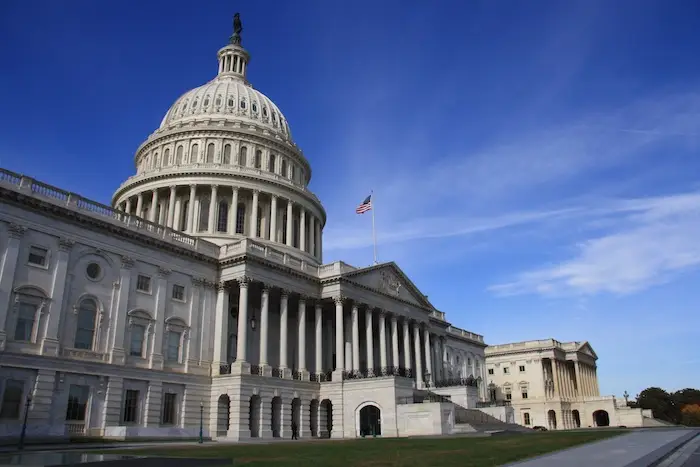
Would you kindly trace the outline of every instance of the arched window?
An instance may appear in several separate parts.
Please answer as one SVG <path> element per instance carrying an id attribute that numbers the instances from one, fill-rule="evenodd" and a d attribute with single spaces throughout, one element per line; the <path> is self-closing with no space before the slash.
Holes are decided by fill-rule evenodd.
<path id="1" fill-rule="evenodd" d="M 214 161 L 215 146 L 214 143 L 209 143 L 207 147 L 206 159 L 206 163 L 213 163 Z"/>
<path id="2" fill-rule="evenodd" d="M 232 98 L 234 97 L 230 97 L 228 100 L 228 106 L 230 107 L 234 107 L 235 103 L 234 99 Z"/>
<path id="3" fill-rule="evenodd" d="M 239 203 L 237 208 L 236 219 L 236 234 L 244 234 L 246 208 L 244 203 Z"/>
<path id="4" fill-rule="evenodd" d="M 284 159 L 282 159 L 281 166 L 281 174 L 282 176 L 287 177 L 287 161 Z"/>
<path id="5" fill-rule="evenodd" d="M 155 153 L 153 161 L 153 168 L 158 168 L 160 160 L 159 155 L 158 153 Z"/>
<path id="6" fill-rule="evenodd" d="M 256 237 L 261 238 L 262 236 L 261 234 L 262 230 L 262 223 L 263 211 L 261 207 L 258 207 L 257 220 Z"/>
<path id="7" fill-rule="evenodd" d="M 282 239 L 280 243 L 285 243 L 286 245 L 287 239 L 287 215 L 286 210 L 284 213 L 283 211 L 282 222 Z"/>
<path id="8" fill-rule="evenodd" d="M 187 221 L 189 206 L 189 200 L 185 200 L 182 204 L 182 209 L 180 219 L 181 219 L 180 224 L 180 231 L 185 231 L 187 227 Z"/>
<path id="9" fill-rule="evenodd" d="M 166 148 L 163 155 L 163 166 L 167 166 L 170 165 L 170 161 L 169 160 L 170 156 L 170 152 L 169 148 Z"/>
<path id="10" fill-rule="evenodd" d="M 209 96 L 206 96 L 204 101 L 203 104 L 203 105 L 205 108 L 209 106 L 210 101 Z"/>
<path id="11" fill-rule="evenodd" d="M 227 165 L 231 163 L 231 145 L 227 143 L 224 147 L 223 158 L 222 163 Z"/>
<path id="12" fill-rule="evenodd" d="M 218 214 L 218 218 L 217 231 L 220 232 L 227 232 L 228 218 L 228 211 L 229 207 L 227 201 L 221 201 L 219 204 Z"/>
<path id="13" fill-rule="evenodd" d="M 247 166 L 247 148 L 243 145 L 240 149 L 239 164 L 241 166 Z"/>
<path id="14" fill-rule="evenodd" d="M 246 104 L 245 100 L 241 100 L 240 105 L 241 109 L 245 109 L 246 108 Z"/>
<path id="15" fill-rule="evenodd" d="M 276 161 L 275 156 L 274 154 L 270 154 L 269 157 L 269 166 L 268 168 L 270 172 L 274 173 L 275 171 L 275 163 Z"/>
<path id="16" fill-rule="evenodd" d="M 293 164 L 291 164 L 291 179 L 295 181 L 297 180 L 297 176 L 296 166 Z"/>
<path id="17" fill-rule="evenodd" d="M 77 322 L 74 343 L 74 348 L 79 349 L 92 350 L 93 346 L 96 327 L 97 305 L 93 299 L 85 299 L 80 303 L 77 315 Z"/>
<path id="18" fill-rule="evenodd" d="M 260 169 L 261 167 L 262 152 L 261 150 L 257 150 L 255 154 L 254 163 L 254 165 L 256 169 Z"/>
<path id="19" fill-rule="evenodd" d="M 209 217 L 209 213 L 210 199 L 207 197 L 203 197 L 200 202 L 199 217 L 199 222 L 198 231 L 205 231 L 208 229 Z"/>
<path id="20" fill-rule="evenodd" d="M 190 162 L 193 163 L 197 163 L 198 161 L 198 144 L 196 143 L 192 145 L 190 156 Z"/>
<path id="21" fill-rule="evenodd" d="M 183 146 L 178 146 L 177 150 L 176 151 L 176 157 L 175 164 L 177 165 L 181 165 L 183 161 Z"/>

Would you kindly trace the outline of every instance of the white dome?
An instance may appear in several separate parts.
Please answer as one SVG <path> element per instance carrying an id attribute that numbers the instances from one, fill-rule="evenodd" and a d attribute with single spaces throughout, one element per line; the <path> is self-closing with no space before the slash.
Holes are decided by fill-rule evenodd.
<path id="1" fill-rule="evenodd" d="M 278 134 L 285 140 L 291 140 L 291 134 L 285 117 L 276 105 L 266 96 L 239 77 L 234 75 L 220 74 L 216 78 L 202 86 L 191 90 L 182 95 L 173 105 L 166 114 L 161 123 L 160 130 L 176 125 L 190 122 L 213 119 L 233 120 L 243 123 L 250 123 L 265 128 L 274 134 Z"/>

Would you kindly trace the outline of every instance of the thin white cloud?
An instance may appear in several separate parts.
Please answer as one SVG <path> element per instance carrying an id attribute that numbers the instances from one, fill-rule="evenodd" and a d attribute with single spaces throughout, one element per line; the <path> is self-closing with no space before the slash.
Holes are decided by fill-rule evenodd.
<path id="1" fill-rule="evenodd" d="M 700 230 L 700 192 L 679 195 L 618 202 L 612 211 L 628 211 L 616 221 L 616 227 L 604 235 L 589 239 L 579 244 L 575 256 L 556 264 L 521 273 L 512 281 L 490 287 L 491 292 L 508 295 L 519 294 L 536 294 L 550 296 L 573 294 L 592 295 L 600 293 L 629 294 L 667 281 L 679 273 L 700 267 L 700 245 L 698 234 Z"/>

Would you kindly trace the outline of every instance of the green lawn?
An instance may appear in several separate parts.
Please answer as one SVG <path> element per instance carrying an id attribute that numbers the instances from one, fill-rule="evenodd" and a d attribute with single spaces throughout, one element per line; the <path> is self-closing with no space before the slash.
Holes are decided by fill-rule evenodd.
<path id="1" fill-rule="evenodd" d="M 413 467 L 440 466 L 479 467 L 496 466 L 581 444 L 615 436 L 626 432 L 621 430 L 555 432 L 483 437 L 393 439 L 366 439 L 342 441 L 324 441 L 253 444 L 159 448 L 143 450 L 129 450 L 124 453 L 142 455 L 158 455 L 182 457 L 201 457 L 230 458 L 235 460 L 235 466 L 261 467 L 265 466 L 342 467 L 356 466 L 389 467 Z"/>

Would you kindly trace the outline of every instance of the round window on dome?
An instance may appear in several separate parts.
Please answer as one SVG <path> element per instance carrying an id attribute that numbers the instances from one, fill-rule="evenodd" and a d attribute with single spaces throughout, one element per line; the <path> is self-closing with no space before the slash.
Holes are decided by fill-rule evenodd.
<path id="1" fill-rule="evenodd" d="M 86 269 L 86 273 L 89 279 L 94 280 L 99 280 L 101 276 L 102 271 L 101 267 L 98 263 L 94 262 L 92 262 L 87 265 Z"/>

